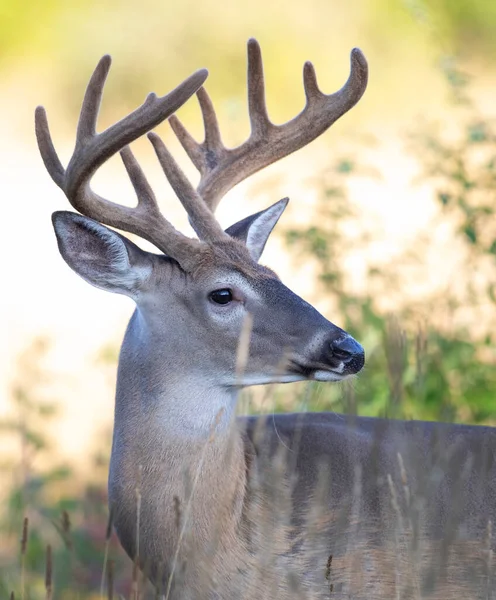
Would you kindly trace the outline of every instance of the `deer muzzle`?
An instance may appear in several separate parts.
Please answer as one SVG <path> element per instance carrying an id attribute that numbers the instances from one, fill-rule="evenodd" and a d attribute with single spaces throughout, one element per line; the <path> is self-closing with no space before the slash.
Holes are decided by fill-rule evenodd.
<path id="1" fill-rule="evenodd" d="M 356 374 L 363 368 L 365 360 L 365 355 L 363 347 L 352 337 L 348 334 L 329 343 L 329 349 L 331 358 L 339 362 L 338 370 L 340 368 L 343 375 L 351 375 Z"/>

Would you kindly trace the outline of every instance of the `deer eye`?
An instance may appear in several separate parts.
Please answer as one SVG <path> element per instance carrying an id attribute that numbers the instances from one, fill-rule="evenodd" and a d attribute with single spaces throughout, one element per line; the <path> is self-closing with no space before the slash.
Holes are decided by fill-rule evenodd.
<path id="1" fill-rule="evenodd" d="M 229 303 L 233 300 L 233 294 L 231 289 L 225 288 L 226 289 L 221 289 L 213 291 L 209 294 L 209 298 L 214 302 L 221 305 L 225 305 Z"/>

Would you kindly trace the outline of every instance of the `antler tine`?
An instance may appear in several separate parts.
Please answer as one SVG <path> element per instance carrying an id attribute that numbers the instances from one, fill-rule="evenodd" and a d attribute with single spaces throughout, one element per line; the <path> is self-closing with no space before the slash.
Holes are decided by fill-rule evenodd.
<path id="1" fill-rule="evenodd" d="M 165 219 L 160 212 L 155 195 L 140 166 L 128 145 L 120 153 L 123 162 L 138 199 L 138 206 L 134 209 L 118 206 L 123 209 L 133 218 L 133 232 L 154 244 L 163 251 L 176 258 L 182 263 L 194 257 L 197 244 L 195 240 L 188 239 L 177 231 L 170 222 Z"/>
<path id="2" fill-rule="evenodd" d="M 41 107 L 36 108 L 35 119 L 38 145 L 45 165 L 53 180 L 64 192 L 72 205 L 80 212 L 105 224 L 139 235 L 179 261 L 188 262 L 188 257 L 180 249 L 186 249 L 190 255 L 193 245 L 198 248 L 198 242 L 184 237 L 161 215 L 153 193 L 140 168 L 127 146 L 167 118 L 201 87 L 208 75 L 205 69 L 196 72 L 162 98 L 150 93 L 144 103 L 129 115 L 100 134 L 96 134 L 96 124 L 105 82 L 111 63 L 110 56 L 104 56 L 99 62 L 89 82 L 83 102 L 77 130 L 75 149 L 66 170 L 62 165 L 55 150 L 51 137 L 45 110 Z M 122 149 L 122 157 L 138 197 L 138 206 L 132 209 L 110 202 L 92 191 L 89 185 L 93 174 L 107 159 Z"/>
<path id="3" fill-rule="evenodd" d="M 35 111 L 35 131 L 40 152 L 46 169 L 53 180 L 58 186 L 62 188 L 65 176 L 65 170 L 57 155 L 51 136 L 48 124 L 47 116 L 44 107 L 38 106 Z"/>
<path id="4" fill-rule="evenodd" d="M 322 104 L 327 112 L 327 116 L 328 127 L 333 124 L 336 120 L 355 105 L 364 93 L 367 84 L 368 76 L 368 67 L 364 56 L 358 48 L 354 48 L 351 53 L 350 58 L 350 74 L 347 81 L 342 88 L 333 94 L 329 95 L 323 94 L 318 87 L 316 75 L 314 67 L 312 63 L 307 61 L 304 66 L 303 76 L 305 93 L 307 102 L 304 112 L 311 106 Z M 297 118 L 304 113 L 300 113 Z"/>
<path id="5" fill-rule="evenodd" d="M 306 97 L 307 103 L 312 102 L 314 98 L 322 97 L 323 95 L 318 86 L 315 69 L 313 65 L 310 61 L 304 63 L 303 74 L 304 89 Z"/>
<path id="6" fill-rule="evenodd" d="M 158 209 L 158 207 L 155 195 L 140 166 L 133 154 L 129 146 L 126 146 L 120 153 L 121 158 L 125 167 L 130 180 L 136 193 L 138 201 L 138 206 L 148 206 L 153 210 Z"/>
<path id="7" fill-rule="evenodd" d="M 103 90 L 111 65 L 111 59 L 110 55 L 104 55 L 100 60 L 91 77 L 85 93 L 80 114 L 77 131 L 76 138 L 78 144 L 83 145 L 96 135 L 96 125 L 103 94 Z"/>
<path id="8" fill-rule="evenodd" d="M 203 86 L 196 92 L 199 103 L 203 120 L 205 135 L 205 139 L 203 143 L 199 144 L 186 129 L 174 113 L 168 120 L 175 134 L 194 165 L 202 175 L 208 172 L 223 156 L 226 149 L 222 143 L 220 131 L 215 111 L 211 99 Z"/>
<path id="9" fill-rule="evenodd" d="M 262 137 L 272 125 L 269 119 L 266 105 L 265 94 L 265 87 L 261 49 L 258 43 L 255 39 L 250 39 L 248 43 L 248 73 L 247 77 L 248 99 L 248 108 L 252 134 L 251 137 L 256 138 Z"/>
<path id="10" fill-rule="evenodd" d="M 223 147 L 220 130 L 216 114 L 211 99 L 203 86 L 197 91 L 197 96 L 201 109 L 205 133 L 205 143 L 210 148 L 215 148 L 220 151 Z"/>
<path id="11" fill-rule="evenodd" d="M 205 140 L 201 143 L 196 142 L 174 115 L 170 119 L 171 127 L 201 176 L 197 191 L 209 207 L 214 210 L 224 195 L 237 184 L 259 170 L 305 146 L 324 132 L 340 117 L 357 103 L 366 89 L 368 77 L 367 61 L 359 49 L 352 49 L 350 74 L 346 84 L 337 92 L 330 95 L 323 94 L 318 87 L 315 71 L 311 63 L 306 63 L 303 72 L 303 79 L 306 98 L 306 105 L 301 113 L 283 125 L 274 125 L 269 119 L 266 106 L 262 56 L 259 43 L 251 38 L 248 42 L 248 99 L 251 134 L 241 146 L 229 149 L 222 144 L 215 113 L 207 94 L 202 87 L 197 93 L 205 126 Z"/>
<path id="12" fill-rule="evenodd" d="M 98 63 L 89 81 L 81 109 L 76 138 L 76 147 L 84 146 L 96 133 L 96 123 L 103 93 L 103 89 L 111 64 L 111 59 L 110 55 L 104 55 Z M 45 109 L 39 105 L 35 112 L 35 128 L 38 144 L 45 166 L 55 183 L 64 190 L 65 176 L 66 172 L 59 159 L 52 141 Z"/>
<path id="13" fill-rule="evenodd" d="M 186 211 L 189 217 L 190 222 L 198 236 L 201 240 L 213 242 L 228 237 L 223 230 L 211 211 L 206 205 L 189 181 L 172 156 L 159 136 L 153 132 L 149 132 L 148 137 L 153 146 L 159 161 L 166 176 L 174 191 L 180 200 Z"/>

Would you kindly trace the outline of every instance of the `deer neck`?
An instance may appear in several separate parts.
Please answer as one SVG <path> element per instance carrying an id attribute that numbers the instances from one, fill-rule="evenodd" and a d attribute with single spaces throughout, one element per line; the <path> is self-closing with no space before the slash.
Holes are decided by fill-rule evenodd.
<path id="1" fill-rule="evenodd" d="M 218 434 L 227 430 L 233 418 L 238 394 L 236 388 L 224 386 L 200 369 L 201 360 L 194 348 L 186 353 L 179 350 L 184 343 L 184 331 L 177 332 L 175 327 L 171 326 L 166 340 L 156 337 L 154 323 L 149 323 L 137 309 L 131 318 L 122 346 L 119 362 L 116 402 L 116 426 L 125 425 L 131 420 L 146 421 L 152 417 L 156 433 L 167 440 L 176 439 L 204 442 L 214 428 Z"/>
<path id="2" fill-rule="evenodd" d="M 165 562 L 173 555 L 179 534 L 178 525 L 184 515 L 195 525 L 195 547 L 201 552 L 212 538 L 232 537 L 241 517 L 244 500 L 246 469 L 244 441 L 233 420 L 236 394 L 232 389 L 217 386 L 195 372 L 192 356 L 180 357 L 173 339 L 167 344 L 154 345 L 153 333 L 137 310 L 127 330 L 120 356 L 116 399 L 114 433 L 109 480 L 109 499 L 115 510 L 115 525 L 122 543 L 131 556 L 135 555 L 138 547 L 141 558 L 163 556 Z M 224 531 L 214 531 L 220 522 Z M 138 531 L 138 495 L 140 511 Z M 156 543 L 163 544 L 163 548 L 157 548 Z M 145 545 L 154 543 L 154 548 Z"/>

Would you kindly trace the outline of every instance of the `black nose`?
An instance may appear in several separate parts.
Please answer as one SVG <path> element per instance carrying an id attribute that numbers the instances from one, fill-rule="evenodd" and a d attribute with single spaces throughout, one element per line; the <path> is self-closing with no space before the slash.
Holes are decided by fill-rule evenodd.
<path id="1" fill-rule="evenodd" d="M 342 337 L 334 341 L 330 344 L 333 357 L 347 364 L 354 360 L 358 363 L 361 362 L 361 366 L 363 366 L 364 356 L 364 349 L 354 338 L 348 335 L 349 336 Z"/>

